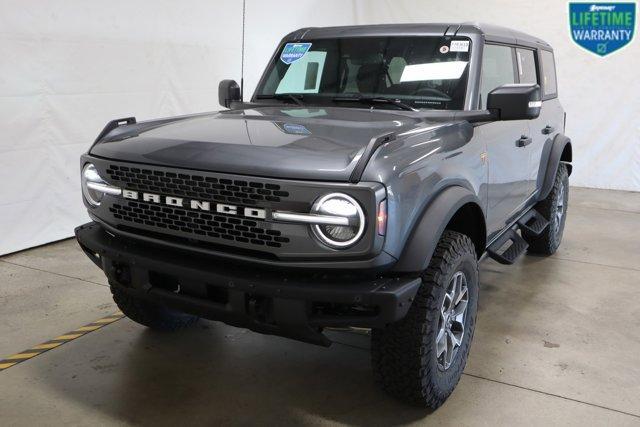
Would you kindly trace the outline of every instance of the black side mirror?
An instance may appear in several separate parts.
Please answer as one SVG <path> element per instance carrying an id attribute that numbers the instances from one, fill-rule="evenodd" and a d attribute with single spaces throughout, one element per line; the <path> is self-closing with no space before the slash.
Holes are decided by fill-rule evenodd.
<path id="1" fill-rule="evenodd" d="M 488 94 L 487 105 L 488 110 L 497 112 L 498 120 L 519 120 L 534 119 L 539 116 L 542 104 L 540 86 L 536 84 L 506 84 L 495 89 Z"/>
<path id="2" fill-rule="evenodd" d="M 240 86 L 233 80 L 227 79 L 229 80 L 223 80 L 219 83 L 218 90 L 218 96 L 220 105 L 226 108 L 230 108 L 231 103 L 234 101 L 241 101 L 240 90 Z"/>

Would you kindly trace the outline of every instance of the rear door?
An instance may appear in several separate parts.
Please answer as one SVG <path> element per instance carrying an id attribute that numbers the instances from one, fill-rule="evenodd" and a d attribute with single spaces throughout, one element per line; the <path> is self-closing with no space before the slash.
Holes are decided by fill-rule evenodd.
<path id="1" fill-rule="evenodd" d="M 529 137 L 529 124 L 525 119 L 515 121 L 496 121 L 477 127 L 476 131 L 481 133 L 482 140 L 486 142 L 486 148 L 488 160 L 487 226 L 490 236 L 501 229 L 520 211 L 531 192 L 529 177 L 530 167 L 530 144 L 526 146 L 519 146 L 518 140 Z M 486 44 L 483 52 L 482 71 L 480 89 L 481 108 L 486 110 L 487 94 L 500 85 L 518 83 L 515 49 L 511 46 Z"/>
<path id="2" fill-rule="evenodd" d="M 531 190 L 535 191 L 541 188 L 548 156 L 555 136 L 564 131 L 564 111 L 558 100 L 555 63 L 553 53 L 546 50 L 539 50 L 535 56 L 536 62 L 533 66 L 533 72 L 537 72 L 535 82 L 541 85 L 543 102 L 539 117 L 530 122 L 531 134 L 533 142 L 531 146 L 531 165 L 529 177 Z M 529 62 L 533 60 L 534 51 L 522 50 L 521 56 L 524 78 L 531 74 L 531 66 Z"/>

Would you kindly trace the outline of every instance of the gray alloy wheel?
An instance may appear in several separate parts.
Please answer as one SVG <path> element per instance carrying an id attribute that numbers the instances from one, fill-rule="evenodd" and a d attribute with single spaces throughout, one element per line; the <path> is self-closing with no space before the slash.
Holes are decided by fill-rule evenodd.
<path id="1" fill-rule="evenodd" d="M 453 391 L 461 376 L 465 366 L 474 332 L 477 310 L 479 277 L 477 254 L 473 243 L 467 235 L 445 229 L 427 268 L 422 275 L 422 283 L 406 316 L 402 319 L 383 328 L 373 328 L 371 341 L 372 365 L 375 378 L 385 391 L 407 403 L 434 409 L 442 405 Z"/>
<path id="2" fill-rule="evenodd" d="M 452 277 L 449 283 L 440 308 L 440 317 L 438 323 L 438 332 L 436 336 L 436 355 L 438 363 L 438 367 L 442 370 L 447 370 L 451 365 L 463 340 L 465 331 L 464 327 L 466 317 L 469 298 L 466 275 L 461 271 L 457 271 Z"/>
<path id="3" fill-rule="evenodd" d="M 554 228 L 553 233 L 556 234 L 560 231 L 560 226 L 562 223 L 562 218 L 565 212 L 564 205 L 565 204 L 564 195 L 565 189 L 562 181 L 557 189 L 556 211 L 555 214 L 556 217 L 554 222 L 553 220 L 553 226 Z"/>

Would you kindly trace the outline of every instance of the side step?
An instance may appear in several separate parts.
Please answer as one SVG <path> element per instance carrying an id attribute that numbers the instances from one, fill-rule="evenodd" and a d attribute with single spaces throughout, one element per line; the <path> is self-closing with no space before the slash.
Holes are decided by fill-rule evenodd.
<path id="1" fill-rule="evenodd" d="M 531 209 L 523 216 L 519 219 L 517 223 L 520 228 L 538 237 L 547 227 L 549 223 L 537 210 Z"/>
<path id="2" fill-rule="evenodd" d="M 487 255 L 501 264 L 513 264 L 517 259 L 521 255 L 526 251 L 529 245 L 520 234 L 516 231 L 518 227 L 522 230 L 534 235 L 538 236 L 549 226 L 549 222 L 535 209 L 530 209 L 527 213 L 522 216 L 513 227 L 506 232 L 497 240 L 487 248 Z M 510 240 L 511 244 L 505 249 L 501 250 Z"/>
<path id="3" fill-rule="evenodd" d="M 518 234 L 514 228 L 512 228 L 505 233 L 496 241 L 487 248 L 487 255 L 499 263 L 508 265 L 514 263 L 520 255 L 524 254 L 528 247 L 528 243 Z M 511 240 L 511 244 L 503 251 L 501 250 L 505 244 Z"/>

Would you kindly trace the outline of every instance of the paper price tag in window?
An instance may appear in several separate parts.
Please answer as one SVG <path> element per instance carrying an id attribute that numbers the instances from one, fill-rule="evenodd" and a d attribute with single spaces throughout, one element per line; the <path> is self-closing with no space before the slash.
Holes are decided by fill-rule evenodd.
<path id="1" fill-rule="evenodd" d="M 452 40 L 450 46 L 450 52 L 468 52 L 469 50 L 469 46 L 470 42 L 467 40 Z"/>

